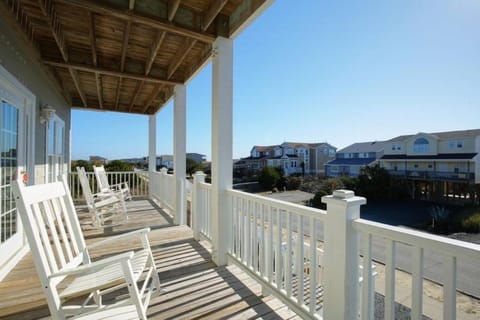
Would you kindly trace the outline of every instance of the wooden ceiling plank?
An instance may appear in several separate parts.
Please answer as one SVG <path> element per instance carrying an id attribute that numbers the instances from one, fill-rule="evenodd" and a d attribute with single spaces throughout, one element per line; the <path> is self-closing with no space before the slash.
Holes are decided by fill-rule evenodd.
<path id="1" fill-rule="evenodd" d="M 125 28 L 122 45 L 121 60 L 121 70 L 123 73 L 125 66 L 126 54 L 128 46 L 128 39 L 130 34 L 131 26 L 131 21 L 127 21 L 125 27 Z"/>
<path id="2" fill-rule="evenodd" d="M 166 31 L 164 31 L 158 30 L 157 33 L 156 37 L 151 47 L 150 53 L 148 58 L 147 59 L 145 69 L 145 75 L 148 75 L 150 72 L 154 61 L 157 55 L 162 43 L 165 38 L 166 34 Z"/>
<path id="3" fill-rule="evenodd" d="M 172 75 L 173 75 L 187 55 L 196 43 L 196 40 L 186 39 L 183 44 L 179 49 L 176 54 L 174 58 L 170 64 L 168 68 L 167 77 L 167 79 L 170 79 Z"/>
<path id="4" fill-rule="evenodd" d="M 60 24 L 57 19 L 56 11 L 52 0 L 38 0 L 38 3 L 43 14 L 46 18 L 48 25 L 63 58 L 65 62 L 68 61 L 68 55 L 65 42 L 65 38 Z"/>
<path id="5" fill-rule="evenodd" d="M 28 38 L 28 36 L 20 27 L 13 14 L 15 10 L 15 3 L 17 3 L 17 8 L 20 7 L 20 3 L 14 0 L 10 5 L 10 11 L 8 5 L 5 1 L 0 1 L 0 18 L 2 22 L 8 25 L 20 35 L 22 41 L 27 48 L 29 53 L 32 57 L 34 61 L 41 61 L 41 54 L 38 47 L 35 45 L 33 40 Z M 44 64 L 38 63 L 39 68 L 43 70 L 50 80 L 56 89 L 65 99 L 70 105 L 71 101 L 71 96 L 65 88 L 60 78 L 56 73 L 51 70 L 55 68 L 50 68 Z"/>
<path id="6" fill-rule="evenodd" d="M 97 94 L 100 108 L 103 109 L 103 88 L 101 76 L 97 71 L 95 74 L 95 75 L 97 91 Z"/>
<path id="7" fill-rule="evenodd" d="M 226 4 L 229 0 L 216 0 L 212 1 L 209 7 L 205 12 L 203 15 L 202 31 L 206 31 L 215 18 Z"/>
<path id="8" fill-rule="evenodd" d="M 215 36 L 204 32 L 190 29 L 176 25 L 168 21 L 163 21 L 158 18 L 154 18 L 142 15 L 138 13 L 130 11 L 121 10 L 114 7 L 89 0 L 56 0 L 57 2 L 75 6 L 93 11 L 97 13 L 118 18 L 124 20 L 146 25 L 156 29 L 160 29 L 168 32 L 174 34 L 186 37 L 210 44 L 215 41 Z"/>
<path id="9" fill-rule="evenodd" d="M 144 81 L 140 81 L 137 86 L 133 95 L 133 97 L 130 104 L 129 108 L 129 112 L 132 112 L 133 107 L 144 84 Z"/>
<path id="10" fill-rule="evenodd" d="M 146 103 L 144 105 L 144 109 L 143 107 L 142 113 L 144 113 L 147 111 L 151 104 L 157 96 L 163 86 L 162 84 L 157 84 L 151 92 L 151 94 L 147 99 Z"/>
<path id="11" fill-rule="evenodd" d="M 168 0 L 168 21 L 172 21 L 174 18 L 180 4 L 181 0 Z"/>
<path id="12" fill-rule="evenodd" d="M 74 68 L 68 68 L 69 72 L 71 76 L 75 86 L 80 97 L 84 106 L 86 107 L 87 105 L 87 101 L 85 95 L 82 90 L 80 86 L 80 85 L 77 72 Z"/>
<path id="13" fill-rule="evenodd" d="M 135 74 L 127 72 L 122 72 L 113 70 L 109 70 L 97 67 L 86 65 L 73 63 L 69 63 L 47 60 L 41 60 L 44 64 L 53 66 L 58 67 L 66 68 L 70 68 L 81 71 L 90 72 L 94 73 L 97 72 L 102 75 L 126 78 L 140 81 L 144 81 L 152 83 L 159 83 L 163 84 L 170 85 L 182 84 L 182 82 L 169 80 L 155 77 L 151 76 L 147 76 L 139 74 Z"/>
<path id="14" fill-rule="evenodd" d="M 94 13 L 90 12 L 89 13 L 89 33 L 91 46 L 92 54 L 92 58 L 94 66 L 98 66 L 97 54 L 96 41 L 95 26 L 95 22 Z"/>

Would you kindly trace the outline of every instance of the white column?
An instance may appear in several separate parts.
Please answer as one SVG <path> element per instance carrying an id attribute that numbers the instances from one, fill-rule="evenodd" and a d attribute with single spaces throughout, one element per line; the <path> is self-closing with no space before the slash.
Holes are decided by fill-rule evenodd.
<path id="1" fill-rule="evenodd" d="M 175 208 L 175 224 L 186 224 L 186 205 L 185 190 L 186 168 L 186 85 L 175 85 L 174 102 L 174 172 L 176 185 Z"/>
<path id="2" fill-rule="evenodd" d="M 155 172 L 156 170 L 156 122 L 157 118 L 155 113 L 155 115 L 150 115 L 149 118 L 149 138 L 148 161 L 148 169 L 149 173 L 151 172 Z M 151 182 L 153 179 L 151 176 L 149 180 L 150 181 L 149 186 L 149 198 L 152 198 L 152 190 L 153 186 L 152 186 Z"/>
<path id="3" fill-rule="evenodd" d="M 353 220 L 360 218 L 360 206 L 366 203 L 366 199 L 362 197 L 358 197 L 354 195 L 353 191 L 345 190 L 335 190 L 332 195 L 322 197 L 322 202 L 327 203 L 327 214 L 325 227 L 324 266 L 324 319 L 358 319 L 359 253 L 359 239 L 357 231 L 353 228 L 352 223 Z"/>
<path id="4" fill-rule="evenodd" d="M 233 93 L 233 40 L 224 38 L 219 38 L 213 43 L 214 53 L 212 58 L 213 62 L 212 74 L 213 72 L 212 97 L 212 166 L 211 170 L 212 178 L 211 211 L 212 257 L 214 262 L 218 265 L 225 265 L 227 262 L 227 255 L 231 222 L 231 215 L 226 190 L 232 188 L 232 165 L 233 163 L 232 156 Z"/>

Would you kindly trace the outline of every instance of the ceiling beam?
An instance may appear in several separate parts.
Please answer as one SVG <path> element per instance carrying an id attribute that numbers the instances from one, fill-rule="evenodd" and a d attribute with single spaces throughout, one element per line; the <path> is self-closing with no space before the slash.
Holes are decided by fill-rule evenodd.
<path id="1" fill-rule="evenodd" d="M 131 112 L 138 96 L 144 84 L 144 81 L 140 81 L 142 82 L 139 82 L 136 88 L 131 101 L 129 108 L 129 112 Z"/>
<path id="2" fill-rule="evenodd" d="M 144 81 L 152 83 L 158 83 L 163 84 L 170 85 L 183 84 L 179 81 L 174 81 L 160 78 L 152 76 L 148 76 L 126 72 L 120 72 L 120 71 L 104 69 L 99 67 L 95 67 L 87 65 L 72 63 L 68 63 L 49 60 L 41 60 L 44 64 L 53 66 L 58 67 L 67 68 L 71 68 L 79 71 L 90 72 L 94 73 L 97 72 L 102 75 L 131 79 L 140 81 Z"/>
<path id="3" fill-rule="evenodd" d="M 65 37 L 59 21 L 58 22 L 56 11 L 52 0 L 38 0 L 38 3 L 41 10 L 47 21 L 50 30 L 54 38 L 58 48 L 64 60 L 64 61 L 68 61 L 68 55 L 65 42 Z"/>
<path id="4" fill-rule="evenodd" d="M 78 93 L 81 99 L 84 106 L 86 107 L 87 105 L 87 101 L 84 93 L 80 86 L 77 70 L 76 70 L 73 68 L 68 68 L 68 70 L 71 76 Z"/>
<path id="5" fill-rule="evenodd" d="M 163 86 L 164 85 L 158 84 L 157 84 L 151 92 L 150 96 L 148 97 L 146 102 L 142 111 L 142 113 L 145 113 L 148 109 L 152 103 L 159 93 Z"/>
<path id="6" fill-rule="evenodd" d="M 147 59 L 145 69 L 145 75 L 148 75 L 150 72 L 154 61 L 157 55 L 162 43 L 165 38 L 166 34 L 166 31 L 164 31 L 158 30 L 156 36 L 156 37 L 151 47 L 150 51 L 149 56 Z"/>
<path id="7" fill-rule="evenodd" d="M 203 16 L 202 29 L 204 31 L 206 31 L 215 18 L 226 4 L 229 0 L 215 0 L 213 1 L 212 1 L 208 9 L 204 12 Z"/>
<path id="8" fill-rule="evenodd" d="M 97 55 L 96 41 L 95 26 L 95 22 L 94 13 L 90 12 L 89 13 L 89 34 L 91 47 L 92 53 L 92 59 L 94 66 L 98 66 Z"/>
<path id="9" fill-rule="evenodd" d="M 128 39 L 130 34 L 131 26 L 131 21 L 127 21 L 125 27 L 123 38 L 122 46 L 121 59 L 121 68 L 120 68 L 122 72 L 124 71 L 126 56 L 126 54 L 128 46 Z"/>
<path id="10" fill-rule="evenodd" d="M 117 82 L 115 104 L 115 110 L 118 110 L 120 95 L 120 90 L 123 80 L 124 79 L 120 77 Z"/>
<path id="11" fill-rule="evenodd" d="M 159 18 L 154 18 L 137 13 L 130 10 L 122 10 L 114 7 L 89 0 L 58 0 L 56 1 L 68 5 L 72 5 L 86 9 L 104 15 L 114 17 L 135 23 L 146 25 L 156 29 L 164 30 L 170 33 L 186 37 L 210 44 L 215 41 L 215 36 L 207 33 L 178 26 L 166 20 L 162 20 Z"/>
<path id="12" fill-rule="evenodd" d="M 170 64 L 168 68 L 167 77 L 167 79 L 170 79 L 172 75 L 173 75 L 189 52 L 197 42 L 196 40 L 189 39 L 185 39 L 184 43 L 183 44 L 176 53 L 175 57 L 174 58 Z"/>
<path id="13" fill-rule="evenodd" d="M 172 21 L 177 11 L 180 4 L 181 0 L 168 0 L 168 21 Z"/>
<path id="14" fill-rule="evenodd" d="M 96 85 L 97 89 L 97 94 L 100 108 L 103 109 L 103 87 L 102 83 L 101 76 L 98 72 L 95 72 Z"/>

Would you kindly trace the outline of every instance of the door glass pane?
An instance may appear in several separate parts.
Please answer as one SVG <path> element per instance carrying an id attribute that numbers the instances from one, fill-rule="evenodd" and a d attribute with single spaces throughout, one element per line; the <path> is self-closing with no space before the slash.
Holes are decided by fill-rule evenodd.
<path id="1" fill-rule="evenodd" d="M 0 198 L 0 244 L 4 242 L 14 235 L 17 229 L 16 218 L 16 210 L 14 200 L 11 191 L 11 181 L 17 176 L 17 170 L 18 130 L 18 109 L 6 102 L 2 101 L 1 108 L 1 120 L 0 141 L 2 142 L 0 158 L 1 162 L 1 166 L 0 175 L 1 173 Z"/>

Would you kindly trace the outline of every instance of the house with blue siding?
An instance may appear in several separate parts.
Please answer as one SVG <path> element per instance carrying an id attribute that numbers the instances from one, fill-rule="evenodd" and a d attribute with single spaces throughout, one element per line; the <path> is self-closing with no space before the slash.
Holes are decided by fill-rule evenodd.
<path id="1" fill-rule="evenodd" d="M 384 142 L 378 141 L 373 141 L 369 142 L 365 142 L 355 143 L 336 152 L 336 158 L 330 161 L 325 164 L 325 173 L 327 177 L 348 176 L 358 176 L 362 168 L 366 166 L 370 166 L 376 164 L 383 155 L 385 146 Z"/>

